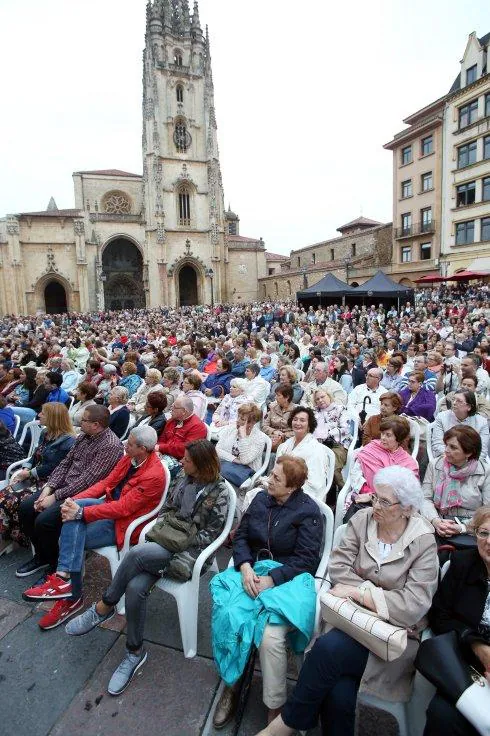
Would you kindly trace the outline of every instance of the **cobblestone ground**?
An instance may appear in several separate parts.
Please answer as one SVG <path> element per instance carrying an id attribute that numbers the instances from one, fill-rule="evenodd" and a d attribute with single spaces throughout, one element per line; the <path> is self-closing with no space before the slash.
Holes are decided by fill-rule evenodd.
<path id="1" fill-rule="evenodd" d="M 122 657 L 125 646 L 125 618 L 118 616 L 85 637 L 68 637 L 62 627 L 42 633 L 36 623 L 50 604 L 33 604 L 23 601 L 21 595 L 31 579 L 17 579 L 14 574 L 16 567 L 30 557 L 26 551 L 18 550 L 0 559 L 0 733 L 4 736 L 129 736 L 146 734 L 168 736 L 213 736 L 218 733 L 229 736 L 235 731 L 233 724 L 219 732 L 214 731 L 211 721 L 219 687 L 219 680 L 211 657 L 209 575 L 202 578 L 199 610 L 198 655 L 192 659 L 183 658 L 176 605 L 173 599 L 156 589 L 149 598 L 145 639 L 149 654 L 148 661 L 125 693 L 119 699 L 109 696 L 106 689 L 110 676 Z M 266 709 L 262 703 L 260 672 L 256 672 L 244 717 L 238 732 L 239 736 L 253 736 L 266 724 Z M 109 580 L 109 570 L 104 559 L 93 553 L 87 560 L 85 594 L 87 603 L 97 599 Z M 378 710 L 366 714 L 361 736 L 397 734 L 393 724 L 382 718 Z M 226 555 L 220 559 L 220 569 L 224 568 L 227 562 Z M 318 736 L 319 730 L 310 734 Z"/>

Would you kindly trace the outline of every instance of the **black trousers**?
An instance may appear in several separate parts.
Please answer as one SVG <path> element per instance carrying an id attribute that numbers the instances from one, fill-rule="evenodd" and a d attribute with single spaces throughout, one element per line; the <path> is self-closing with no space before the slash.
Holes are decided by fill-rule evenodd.
<path id="1" fill-rule="evenodd" d="M 430 703 L 427 712 L 427 718 L 424 736 L 479 736 L 478 732 L 452 704 L 439 694 L 436 694 Z"/>
<path id="2" fill-rule="evenodd" d="M 55 570 L 58 560 L 58 541 L 62 526 L 60 509 L 62 502 L 57 501 L 47 509 L 39 513 L 34 508 L 34 504 L 41 492 L 41 490 L 22 501 L 19 510 L 19 520 L 21 530 L 31 541 L 34 546 L 36 555 L 40 562 L 48 564 Z"/>

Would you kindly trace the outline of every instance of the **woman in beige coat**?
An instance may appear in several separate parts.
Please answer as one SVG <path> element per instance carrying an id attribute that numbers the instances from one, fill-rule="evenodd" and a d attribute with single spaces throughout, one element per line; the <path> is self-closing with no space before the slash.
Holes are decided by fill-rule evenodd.
<path id="1" fill-rule="evenodd" d="M 418 645 L 418 635 L 426 623 L 426 616 L 438 583 L 438 564 L 435 538 L 430 524 L 417 513 L 423 502 L 421 487 L 410 470 L 395 465 L 378 471 L 374 480 L 373 508 L 358 512 L 351 520 L 338 547 L 331 552 L 329 574 L 333 586 L 330 591 L 334 596 L 351 598 L 389 622 L 408 629 L 409 636 L 407 648 L 401 657 L 391 662 L 384 662 L 348 635 L 337 629 L 332 629 L 318 639 L 305 661 L 295 689 L 277 718 L 259 736 L 289 736 L 296 731 L 314 729 L 320 717 L 324 733 L 334 736 L 353 736 L 357 693 L 360 684 L 361 690 L 390 701 L 407 701 L 410 697 L 413 663 Z"/>

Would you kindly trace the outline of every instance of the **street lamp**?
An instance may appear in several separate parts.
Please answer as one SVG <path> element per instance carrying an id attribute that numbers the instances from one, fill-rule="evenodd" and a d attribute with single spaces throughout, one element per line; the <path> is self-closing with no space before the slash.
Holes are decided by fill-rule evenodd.
<path id="1" fill-rule="evenodd" d="M 213 309 L 214 307 L 214 293 L 213 284 L 214 272 L 212 268 L 210 268 L 206 271 L 206 275 L 210 278 L 211 284 L 211 305 Z"/>

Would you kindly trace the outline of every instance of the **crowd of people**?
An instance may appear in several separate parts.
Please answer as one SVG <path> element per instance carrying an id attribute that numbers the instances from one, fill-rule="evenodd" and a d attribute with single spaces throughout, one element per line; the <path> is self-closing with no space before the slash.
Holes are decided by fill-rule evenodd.
<path id="1" fill-rule="evenodd" d="M 435 634 L 456 631 L 460 656 L 490 681 L 490 375 L 490 291 L 485 284 L 418 291 L 413 304 L 303 307 L 294 302 L 19 317 L 7 315 L 0 324 L 0 556 L 18 545 L 34 552 L 15 572 L 18 577 L 42 576 L 23 592 L 27 600 L 54 602 L 38 623 L 44 631 L 65 623 L 67 635 L 82 636 L 112 616 L 124 595 L 127 621 L 126 654 L 107 686 L 110 694 L 120 696 L 147 659 L 144 643 L 146 599 L 162 574 L 187 582 L 198 555 L 223 532 L 233 490 L 238 502 L 231 535 L 232 566 L 211 579 L 213 654 L 225 685 L 213 716 L 214 727 L 223 728 L 234 715 L 250 647 L 235 627 L 248 627 L 259 652 L 269 722 L 262 736 L 284 736 L 322 724 L 325 735 L 353 735 L 357 694 L 364 689 L 390 701 L 409 701 L 420 634 L 429 622 Z M 319 636 L 306 657 L 294 692 L 287 698 L 287 647 L 302 653 L 315 635 L 316 575 L 325 542 L 323 503 L 327 503 L 347 525 L 330 555 L 328 573 L 331 595 L 352 600 L 408 632 L 408 644 L 401 658 L 386 663 L 343 630 L 332 628 Z M 131 529 L 131 544 L 108 588 L 97 603 L 83 600 L 84 552 L 114 545 L 121 551 L 129 525 L 159 508 L 155 522 L 140 544 L 141 525 Z M 439 690 L 428 708 L 425 736 L 480 733 Z M 440 563 L 450 558 L 449 570 L 440 584 Z"/>

